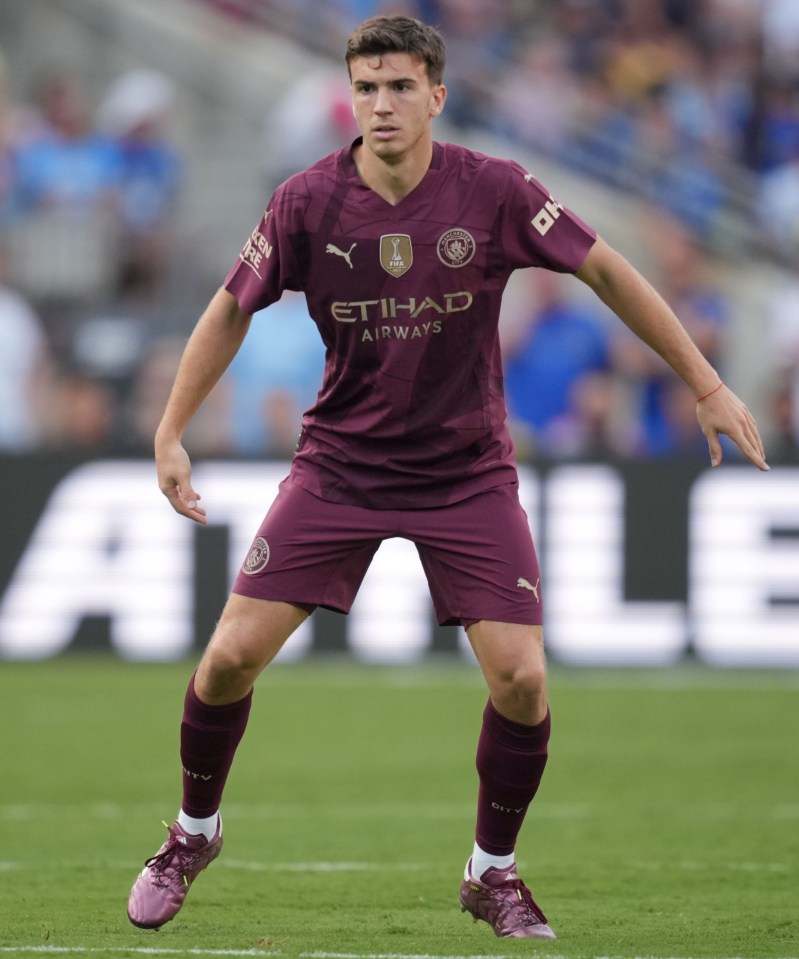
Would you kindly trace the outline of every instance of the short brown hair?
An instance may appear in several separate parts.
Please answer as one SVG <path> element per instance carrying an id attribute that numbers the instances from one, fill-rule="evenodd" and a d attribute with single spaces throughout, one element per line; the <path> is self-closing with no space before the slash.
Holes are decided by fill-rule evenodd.
<path id="1" fill-rule="evenodd" d="M 388 53 L 406 53 L 425 62 L 428 79 L 433 86 L 442 83 L 446 56 L 444 39 L 437 29 L 413 18 L 398 15 L 394 16 L 378 16 L 365 21 L 350 35 L 346 49 L 345 60 L 349 72 L 352 59 L 359 57 L 379 56 Z"/>

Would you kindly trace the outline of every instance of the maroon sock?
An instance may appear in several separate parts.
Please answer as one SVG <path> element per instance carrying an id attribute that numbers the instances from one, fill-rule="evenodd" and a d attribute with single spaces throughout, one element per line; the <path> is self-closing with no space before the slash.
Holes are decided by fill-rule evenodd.
<path id="1" fill-rule="evenodd" d="M 512 854 L 528 807 L 538 788 L 547 759 L 547 748 L 550 732 L 550 712 L 539 725 L 530 726 L 512 721 L 502 716 L 489 700 L 483 715 L 483 723 L 478 745 L 476 763 L 480 781 L 478 799 L 476 840 L 481 849 L 492 855 L 503 856 Z"/>
<path id="2" fill-rule="evenodd" d="M 180 753 L 183 770 L 183 811 L 194 818 L 207 818 L 218 811 L 227 777 L 238 745 L 246 729 L 252 698 L 252 689 L 242 700 L 228 705 L 218 706 L 207 705 L 196 696 L 193 675 L 187 689 L 181 726 Z"/>

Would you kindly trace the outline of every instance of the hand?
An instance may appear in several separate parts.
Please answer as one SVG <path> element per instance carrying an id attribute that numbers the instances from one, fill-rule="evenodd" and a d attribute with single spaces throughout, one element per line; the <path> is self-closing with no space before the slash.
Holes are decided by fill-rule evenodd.
<path id="1" fill-rule="evenodd" d="M 188 455 L 178 439 L 167 442 L 157 442 L 156 447 L 156 463 L 160 490 L 167 498 L 175 511 L 203 525 L 207 525 L 206 512 L 199 504 L 200 495 L 194 491 L 191 482 L 191 465 Z"/>
<path id="2" fill-rule="evenodd" d="M 755 420 L 745 405 L 730 389 L 723 385 L 718 389 L 697 402 L 697 417 L 700 427 L 708 442 L 711 464 L 715 468 L 722 461 L 722 449 L 718 438 L 721 433 L 733 440 L 747 459 L 761 470 L 766 471 L 770 469 L 765 460 L 765 453 Z"/>

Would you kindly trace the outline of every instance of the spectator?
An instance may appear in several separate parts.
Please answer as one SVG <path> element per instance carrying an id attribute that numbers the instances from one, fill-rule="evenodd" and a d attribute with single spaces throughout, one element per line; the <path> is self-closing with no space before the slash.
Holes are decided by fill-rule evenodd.
<path id="1" fill-rule="evenodd" d="M 766 176 L 792 162 L 799 154 L 799 96 L 796 89 L 796 80 L 790 83 L 774 81 L 764 77 L 758 88 L 758 111 L 749 158 L 757 173 Z"/>
<path id="2" fill-rule="evenodd" d="M 799 76 L 799 6 L 795 0 L 764 0 L 762 19 L 765 57 L 768 61 L 774 74 L 795 83 Z"/>
<path id="3" fill-rule="evenodd" d="M 799 252 L 799 148 L 796 155 L 789 161 L 762 176 L 756 198 L 757 216 L 766 242 L 776 254 L 791 261 L 795 260 Z"/>
<path id="4" fill-rule="evenodd" d="M 450 122 L 462 127 L 491 126 L 494 118 L 494 98 L 491 93 L 496 87 L 510 60 L 515 37 L 513 4 L 508 0 L 441 0 L 439 5 L 441 29 L 446 36 L 449 54 L 447 86 L 448 90 L 447 115 Z M 534 15 L 528 11 L 527 18 L 529 28 Z"/>
<path id="5" fill-rule="evenodd" d="M 636 104 L 647 104 L 653 95 L 663 90 L 672 72 L 674 63 L 674 33 L 658 3 L 643 2 L 624 3 L 622 12 L 606 42 L 603 68 L 605 76 L 619 101 L 632 107 Z"/>
<path id="6" fill-rule="evenodd" d="M 552 9 L 551 31 L 565 42 L 569 49 L 569 59 L 570 67 L 577 77 L 586 80 L 599 75 L 608 36 L 612 33 L 618 13 L 618 5 L 616 0 L 560 0 Z"/>
<path id="7" fill-rule="evenodd" d="M 116 204 L 121 169 L 120 154 L 114 143 L 92 127 L 89 108 L 81 85 L 76 75 L 61 72 L 51 74 L 44 79 L 39 88 L 39 130 L 17 151 L 16 188 L 18 207 L 24 212 L 55 209 L 68 211 L 79 217 Z"/>
<path id="8" fill-rule="evenodd" d="M 771 407 L 776 443 L 783 461 L 793 461 L 799 443 L 799 282 L 793 277 L 775 290 L 770 307 L 768 329 L 766 341 L 775 386 L 770 390 L 769 400 Z"/>
<path id="9" fill-rule="evenodd" d="M 123 269 L 158 274 L 167 260 L 172 234 L 176 204 L 182 179 L 182 165 L 178 149 L 169 133 L 169 120 L 175 94 L 172 82 L 167 76 L 155 70 L 138 69 L 122 74 L 111 87 L 100 108 L 99 125 L 115 142 L 120 152 L 120 179 L 118 190 Z"/>
<path id="10" fill-rule="evenodd" d="M 15 153 L 15 176 L 12 193 L 14 217 L 9 226 L 13 278 L 37 306 L 56 350 L 68 351 L 74 326 L 81 309 L 97 297 L 106 294 L 114 282 L 117 265 L 118 214 L 117 208 L 121 169 L 121 154 L 112 140 L 93 129 L 86 99 L 76 76 L 54 72 L 40 86 L 40 109 L 37 122 Z"/>
<path id="11" fill-rule="evenodd" d="M 797 386 L 788 370 L 778 371 L 775 384 L 768 398 L 771 416 L 771 434 L 769 442 L 770 458 L 774 463 L 786 465 L 799 465 L 799 396 L 797 396 Z"/>
<path id="12" fill-rule="evenodd" d="M 628 190 L 641 190 L 641 181 L 635 167 L 636 158 L 640 156 L 637 118 L 618 103 L 609 84 L 601 77 L 591 77 L 583 84 L 580 101 L 576 107 L 574 127 L 562 153 L 564 160 L 573 168 L 597 180 Z"/>
<path id="13" fill-rule="evenodd" d="M 662 98 L 657 96 L 639 126 L 639 149 L 635 152 L 646 160 L 641 183 L 643 194 L 672 216 L 677 218 L 697 235 L 707 239 L 713 238 L 721 220 L 721 215 L 729 200 L 723 171 L 718 162 L 719 158 L 705 142 L 687 143 L 682 140 L 674 120 Z"/>
<path id="14" fill-rule="evenodd" d="M 43 326 L 34 310 L 23 296 L 5 284 L 4 254 L 0 248 L 0 450 L 7 452 L 21 452 L 36 448 L 42 440 L 51 379 L 51 357 Z"/>
<path id="15" fill-rule="evenodd" d="M 692 233 L 677 222 L 665 220 L 660 214 L 654 213 L 648 228 L 653 253 L 657 259 L 656 273 L 658 288 L 712 364 L 723 373 L 723 341 L 731 306 L 725 294 L 710 281 L 708 262 Z M 639 429 L 635 444 L 636 455 L 646 457 L 683 456 L 703 453 L 688 438 L 688 425 L 695 429 L 695 409 L 688 410 L 681 402 L 672 374 L 658 357 L 649 355 L 645 349 L 640 349 L 635 337 L 622 331 L 614 343 L 614 363 L 627 383 L 638 412 Z"/>
<path id="16" fill-rule="evenodd" d="M 185 343 L 183 339 L 175 337 L 158 337 L 151 342 L 136 370 L 125 413 L 124 446 L 134 452 L 151 453 L 156 429 L 161 417 Z M 225 383 L 219 383 L 186 433 L 190 441 L 199 451 L 199 456 L 225 456 L 231 453 L 229 422 L 229 391 Z"/>
<path id="17" fill-rule="evenodd" d="M 113 392 L 107 383 L 80 370 L 64 369 L 55 378 L 49 426 L 49 443 L 53 448 L 94 454 L 108 451 L 113 448 L 115 441 L 115 425 L 118 412 Z"/>
<path id="18" fill-rule="evenodd" d="M 702 351 L 713 358 L 712 362 L 723 366 L 722 348 L 730 313 L 729 296 L 712 280 L 710 260 L 693 233 L 676 221 L 670 222 L 659 214 L 655 214 L 650 222 L 644 221 L 644 228 L 651 240 L 652 251 L 657 260 L 658 284 L 662 294 L 681 318 Z"/>
<path id="19" fill-rule="evenodd" d="M 741 136 L 752 106 L 752 95 L 746 84 L 742 65 L 737 57 L 725 57 L 704 40 L 701 36 L 675 36 L 672 43 L 672 69 L 663 91 L 663 104 L 674 125 L 676 135 L 680 143 L 693 150 L 707 150 L 714 158 L 729 164 L 742 155 Z"/>
<path id="20" fill-rule="evenodd" d="M 321 343 L 309 333 L 311 322 L 303 294 L 287 291 L 279 302 L 260 314 L 254 315 L 248 338 L 251 348 L 240 351 L 231 364 L 226 377 L 230 390 L 232 414 L 230 428 L 234 449 L 237 453 L 247 455 L 269 454 L 275 456 L 290 456 L 294 451 L 301 424 L 302 414 L 313 402 L 322 379 L 324 364 L 324 351 Z"/>
<path id="21" fill-rule="evenodd" d="M 526 328 L 514 343 L 506 343 L 505 386 L 509 413 L 520 449 L 546 456 L 555 455 L 565 448 L 564 427 L 567 420 L 572 422 L 581 418 L 574 406 L 576 384 L 586 375 L 607 372 L 610 364 L 609 339 L 599 310 L 592 304 L 567 297 L 561 275 L 537 269 L 530 273 L 535 308 Z"/>
<path id="22" fill-rule="evenodd" d="M 566 412 L 551 424 L 548 437 L 548 452 L 556 459 L 603 460 L 630 455 L 632 431 L 628 413 L 623 406 L 624 394 L 619 388 L 617 377 L 610 371 L 597 371 L 583 374 L 573 382 L 569 391 L 569 404 Z"/>
<path id="23" fill-rule="evenodd" d="M 304 168 L 318 157 L 349 144 L 359 133 L 353 116 L 349 85 L 339 70 L 333 71 L 324 70 L 309 73 L 300 81 L 292 85 L 266 119 L 263 135 L 263 168 L 267 193 L 290 175 Z"/>
<path id="24" fill-rule="evenodd" d="M 0 224 L 1 226 L 10 214 L 13 177 L 13 150 L 14 146 L 13 115 L 13 108 L 8 87 L 6 65 L 1 52 L 0 54 Z"/>
<path id="25" fill-rule="evenodd" d="M 563 144 L 572 128 L 579 99 L 579 89 L 574 75 L 569 68 L 568 47 L 552 35 L 535 36 L 535 38 L 520 47 L 496 89 L 492 123 L 502 134 L 511 135 L 518 142 L 556 156 L 562 152 Z"/>

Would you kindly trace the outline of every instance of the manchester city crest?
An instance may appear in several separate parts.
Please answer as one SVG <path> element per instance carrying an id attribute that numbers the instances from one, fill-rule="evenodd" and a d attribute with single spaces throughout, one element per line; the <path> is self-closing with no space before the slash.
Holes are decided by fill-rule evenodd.
<path id="1" fill-rule="evenodd" d="M 437 245 L 437 253 L 440 261 L 449 267 L 456 268 L 464 266 L 472 260 L 476 251 L 476 243 L 471 234 L 462 229 L 451 229 L 444 233 L 440 238 Z"/>
<path id="2" fill-rule="evenodd" d="M 265 538 L 258 536 L 254 541 L 249 552 L 242 568 L 242 572 L 247 575 L 255 575 L 261 572 L 267 566 L 270 556 L 270 548 Z"/>

